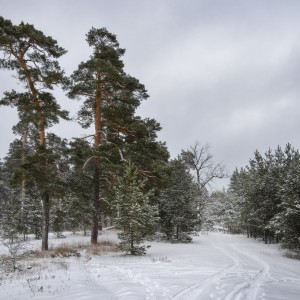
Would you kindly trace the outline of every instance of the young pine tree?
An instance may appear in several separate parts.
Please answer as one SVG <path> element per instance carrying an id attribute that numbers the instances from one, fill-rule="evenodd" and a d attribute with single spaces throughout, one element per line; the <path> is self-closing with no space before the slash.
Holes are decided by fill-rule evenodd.
<path id="1" fill-rule="evenodd" d="M 145 254 L 146 250 L 144 245 L 140 245 L 144 242 L 145 238 L 153 233 L 158 221 L 158 207 L 149 205 L 149 198 L 152 192 L 145 192 L 144 188 L 145 184 L 145 181 L 139 178 L 137 168 L 130 163 L 125 168 L 124 175 L 117 182 L 114 190 L 115 194 L 115 204 L 118 214 L 116 221 L 118 227 L 123 231 L 118 235 L 121 241 L 119 245 L 120 249 L 133 255 Z"/>
<path id="2" fill-rule="evenodd" d="M 195 233 L 200 230 L 201 219 L 200 216 L 200 200 L 197 186 L 183 161 L 179 159 L 173 159 L 170 163 L 168 168 L 165 187 L 161 190 L 159 198 L 159 205 L 161 224 L 161 230 L 165 235 L 167 240 L 178 241 L 190 241 L 191 239 L 189 235 Z"/>

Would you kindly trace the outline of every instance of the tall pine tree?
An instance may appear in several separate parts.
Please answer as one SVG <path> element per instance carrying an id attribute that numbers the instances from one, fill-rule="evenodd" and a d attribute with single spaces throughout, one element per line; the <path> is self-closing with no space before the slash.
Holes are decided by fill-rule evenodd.
<path id="1" fill-rule="evenodd" d="M 19 25 L 13 25 L 11 21 L 0 17 L 0 53 L 3 54 L 0 60 L 0 67 L 6 69 L 13 70 L 16 72 L 18 80 L 25 86 L 25 93 L 18 93 L 14 91 L 5 93 L 5 97 L 1 104 L 5 105 L 16 106 L 25 115 L 30 118 L 30 122 L 37 127 L 39 134 L 39 145 L 35 152 L 35 158 L 33 162 L 37 167 L 34 169 L 39 172 L 34 175 L 39 183 L 39 192 L 41 196 L 43 205 L 42 244 L 42 249 L 47 251 L 48 247 L 49 220 L 50 202 L 51 192 L 50 185 L 51 179 L 48 172 L 52 159 L 48 156 L 52 154 L 47 151 L 46 134 L 46 129 L 52 125 L 59 122 L 59 118 L 67 119 L 67 112 L 62 110 L 54 97 L 49 91 L 53 89 L 53 86 L 64 82 L 64 74 L 59 65 L 57 59 L 61 56 L 66 53 L 66 50 L 58 46 L 57 42 L 49 36 L 38 30 L 32 25 L 21 22 Z M 25 122 L 22 118 L 20 121 Z"/>
<path id="2" fill-rule="evenodd" d="M 124 70 L 124 65 L 121 59 L 126 50 L 120 48 L 116 36 L 104 28 L 97 29 L 93 28 L 88 33 L 86 39 L 93 52 L 89 60 L 81 63 L 71 76 L 71 82 L 68 95 L 72 98 L 77 98 L 85 100 L 78 114 L 78 120 L 82 127 L 87 128 L 94 126 L 93 136 L 94 140 L 93 150 L 84 165 L 85 169 L 93 167 L 93 172 L 91 173 L 93 185 L 93 210 L 91 242 L 97 244 L 100 209 L 100 199 L 106 196 L 107 179 L 111 180 L 123 168 L 119 165 L 123 160 L 132 158 L 135 163 L 142 165 L 145 171 L 155 166 L 154 160 L 161 154 L 164 161 L 169 156 L 163 144 L 155 142 L 156 136 L 155 132 L 160 129 L 159 124 L 153 120 L 143 120 L 135 115 L 136 109 L 148 96 L 144 87 L 137 79 L 126 74 Z"/>

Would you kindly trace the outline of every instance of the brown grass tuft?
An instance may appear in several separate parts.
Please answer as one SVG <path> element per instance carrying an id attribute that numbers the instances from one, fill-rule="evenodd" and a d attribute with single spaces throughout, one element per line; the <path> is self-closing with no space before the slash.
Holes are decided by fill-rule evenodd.
<path id="1" fill-rule="evenodd" d="M 62 257 L 81 257 L 81 252 L 85 251 L 86 254 L 93 255 L 101 255 L 109 253 L 118 251 L 117 245 L 107 241 L 103 241 L 105 242 L 100 242 L 96 244 L 85 243 L 81 242 L 76 242 L 69 244 L 63 243 L 55 247 L 51 247 L 48 251 L 31 251 L 30 257 L 35 258 L 48 258 L 53 257 L 51 258 Z"/>

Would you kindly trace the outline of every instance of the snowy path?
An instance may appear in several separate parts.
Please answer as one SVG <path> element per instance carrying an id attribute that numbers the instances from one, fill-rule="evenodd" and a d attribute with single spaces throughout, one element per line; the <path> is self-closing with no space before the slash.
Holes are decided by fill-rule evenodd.
<path id="1" fill-rule="evenodd" d="M 213 233 L 195 238 L 193 244 L 174 244 L 153 242 L 145 257 L 133 257 L 115 254 L 94 257 L 86 263 L 83 257 L 67 259 L 68 268 L 56 270 L 52 265 L 52 270 L 45 272 L 41 271 L 38 280 L 31 280 L 19 278 L 10 282 L 0 280 L 0 300 L 13 299 L 60 299 L 67 300 L 71 299 L 88 300 L 124 299 L 128 300 L 135 299 L 185 299 L 246 300 L 271 300 L 275 299 L 300 300 L 300 261 L 285 258 L 278 251 L 276 245 L 267 245 L 244 237 Z"/>
<path id="2" fill-rule="evenodd" d="M 214 249 L 218 251 L 217 255 L 218 259 L 223 258 L 225 263 L 221 270 L 216 271 L 205 279 L 200 282 L 183 289 L 172 298 L 175 299 L 222 299 L 227 300 L 242 299 L 300 299 L 300 261 L 291 260 L 281 256 L 277 250 L 277 246 L 264 244 L 238 236 L 223 235 L 217 234 L 212 234 L 204 240 L 210 246 L 211 255 L 213 256 Z"/>

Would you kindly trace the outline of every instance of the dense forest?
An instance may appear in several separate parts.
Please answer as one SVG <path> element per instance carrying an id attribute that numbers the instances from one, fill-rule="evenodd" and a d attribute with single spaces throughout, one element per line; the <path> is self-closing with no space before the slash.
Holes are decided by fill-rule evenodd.
<path id="1" fill-rule="evenodd" d="M 300 154 L 289 145 L 283 150 L 279 147 L 274 151 L 270 150 L 263 156 L 257 150 L 247 166 L 232 173 L 228 190 L 210 193 L 208 187 L 212 180 L 228 176 L 223 164 L 214 162 L 208 146 L 197 142 L 181 152 L 176 159 L 171 159 L 166 144 L 158 140 L 157 135 L 162 126 L 151 117 L 143 119 L 136 114 L 137 109 L 148 97 L 145 86 L 136 78 L 126 73 L 122 59 L 126 49 L 121 48 L 116 37 L 105 28 L 92 28 L 85 36 L 90 49 L 89 58 L 79 64 L 72 74 L 66 75 L 59 63 L 59 58 L 67 53 L 53 38 L 36 29 L 33 25 L 22 23 L 16 25 L 0 16 L 0 68 L 15 74 L 17 90 L 7 91 L 1 96 L 0 104 L 14 108 L 18 113 L 18 122 L 12 129 L 16 137 L 11 143 L 7 155 L 0 163 L 0 214 L 1 240 L 14 242 L 26 239 L 30 234 L 41 240 L 41 250 L 48 250 L 48 232 L 54 232 L 60 238 L 65 230 L 90 232 L 92 245 L 97 243 L 100 229 L 113 226 L 120 230 L 120 249 L 131 254 L 143 254 L 147 250 L 142 241 L 153 235 L 174 242 L 191 242 L 191 236 L 202 230 L 222 230 L 233 233 L 243 233 L 252 238 L 261 238 L 267 243 L 280 242 L 284 248 L 300 251 Z M 62 110 L 53 88 L 61 88 L 66 96 L 66 101 L 78 101 L 82 104 L 75 119 L 84 128 L 90 128 L 90 134 L 84 137 L 75 137 L 68 141 L 49 130 L 62 119 L 74 122 L 68 111 Z"/>

